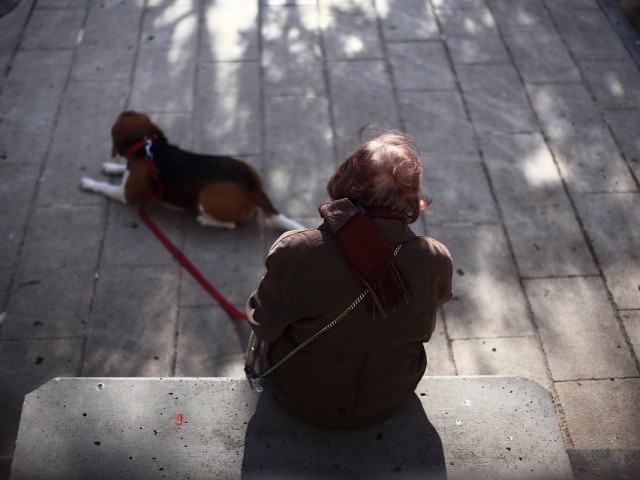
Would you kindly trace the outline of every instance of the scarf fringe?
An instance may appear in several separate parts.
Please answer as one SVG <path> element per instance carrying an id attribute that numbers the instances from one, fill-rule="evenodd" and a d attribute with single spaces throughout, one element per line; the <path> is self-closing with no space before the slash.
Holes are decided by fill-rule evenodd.
<path id="1" fill-rule="evenodd" d="M 393 309 L 402 302 L 408 303 L 412 297 L 412 292 L 411 287 L 406 278 L 399 269 L 394 259 L 389 262 L 384 264 L 375 272 L 365 278 L 360 278 L 370 291 L 372 302 L 372 310 L 381 314 L 383 318 L 387 317 L 388 311 Z"/>
<path id="2" fill-rule="evenodd" d="M 391 246 L 384 238 L 372 220 L 365 213 L 363 209 L 356 206 L 348 199 L 338 199 L 330 203 L 320 205 L 319 210 L 321 215 L 336 237 L 343 254 L 353 271 L 370 291 L 371 295 L 371 309 L 373 313 L 379 312 L 384 318 L 388 312 L 403 301 L 408 302 L 413 297 L 409 282 L 398 268 Z"/>

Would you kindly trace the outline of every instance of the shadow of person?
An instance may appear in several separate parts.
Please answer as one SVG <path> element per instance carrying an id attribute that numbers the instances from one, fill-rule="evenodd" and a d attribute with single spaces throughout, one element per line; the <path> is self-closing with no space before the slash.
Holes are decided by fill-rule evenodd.
<path id="1" fill-rule="evenodd" d="M 401 478 L 415 478 L 446 479 L 446 468 L 442 443 L 439 434 L 427 418 L 421 402 L 415 394 L 402 404 L 389 419 L 369 426 L 353 429 L 333 429 L 313 427 L 301 422 L 288 414 L 277 402 L 266 386 L 257 403 L 255 412 L 247 426 L 242 467 L 242 479 L 265 478 L 271 479 L 360 478 L 372 479 Z"/>

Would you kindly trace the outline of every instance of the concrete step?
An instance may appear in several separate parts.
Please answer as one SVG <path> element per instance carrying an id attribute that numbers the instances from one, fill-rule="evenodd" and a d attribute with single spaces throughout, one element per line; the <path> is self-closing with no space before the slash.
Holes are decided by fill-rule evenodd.
<path id="1" fill-rule="evenodd" d="M 415 393 L 392 417 L 378 424 L 351 430 L 313 428 L 297 421 L 280 408 L 269 392 L 268 384 L 256 386 L 243 379 L 215 378 L 56 378 L 25 397 L 10 479 L 159 479 L 163 478 L 200 479 L 223 478 L 407 478 L 490 479 L 573 478 L 550 392 L 523 377 L 485 376 L 481 377 L 424 377 Z"/>

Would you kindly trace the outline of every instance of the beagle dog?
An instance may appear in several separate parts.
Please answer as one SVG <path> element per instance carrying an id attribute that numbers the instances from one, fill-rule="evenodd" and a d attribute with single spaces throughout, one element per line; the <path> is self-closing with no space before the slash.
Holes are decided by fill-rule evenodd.
<path id="1" fill-rule="evenodd" d="M 169 143 L 163 131 L 151 121 L 147 115 L 132 110 L 121 113 L 112 128 L 112 159 L 119 155 L 127 159 L 127 165 L 107 161 L 103 166 L 103 173 L 110 175 L 123 175 L 123 180 L 120 186 L 83 177 L 80 185 L 83 190 L 94 192 L 125 204 L 135 203 L 147 199 L 152 199 L 168 206 L 199 213 L 197 219 L 202 225 L 233 229 L 238 223 L 248 220 L 259 208 L 267 219 L 267 223 L 285 230 L 305 228 L 276 210 L 263 189 L 261 176 L 252 166 L 240 160 L 227 156 L 195 154 L 181 149 Z"/>

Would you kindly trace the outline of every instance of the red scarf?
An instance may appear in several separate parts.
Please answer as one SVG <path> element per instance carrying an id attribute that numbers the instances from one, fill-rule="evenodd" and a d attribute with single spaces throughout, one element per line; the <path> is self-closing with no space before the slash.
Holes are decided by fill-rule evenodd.
<path id="1" fill-rule="evenodd" d="M 354 272 L 370 291 L 373 302 L 373 311 L 379 311 L 385 318 L 389 309 L 398 305 L 403 300 L 408 303 L 412 296 L 411 287 L 406 278 L 398 268 L 392 248 L 384 238 L 374 223 L 364 210 L 355 206 L 349 199 L 340 199 L 332 202 L 320 205 L 319 210 L 320 214 L 335 236 L 343 254 Z M 391 212 L 384 215 L 377 209 L 375 217 L 392 218 L 400 218 Z"/>

